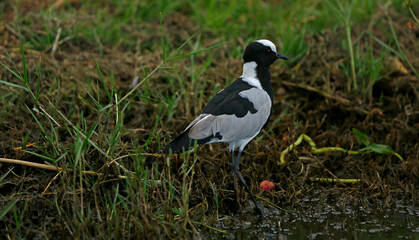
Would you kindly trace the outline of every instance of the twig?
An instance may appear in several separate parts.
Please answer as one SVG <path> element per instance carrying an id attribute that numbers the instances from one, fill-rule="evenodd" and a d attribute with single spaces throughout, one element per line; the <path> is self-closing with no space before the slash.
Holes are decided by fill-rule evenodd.
<path id="1" fill-rule="evenodd" d="M 49 113 L 45 111 L 41 105 L 39 107 L 52 121 L 59 127 L 61 127 L 59 123 L 49 114 L 47 114 Z"/>
<path id="2" fill-rule="evenodd" d="M 4 158 L 0 158 L 0 162 L 13 164 L 17 164 L 26 166 L 38 168 L 47 170 L 56 171 L 63 171 L 64 169 L 60 167 L 55 167 L 50 165 L 37 163 L 22 160 L 10 159 Z M 99 176 L 103 175 L 103 173 L 99 173 L 94 171 L 90 171 L 84 170 L 81 172 L 84 174 L 90 175 Z M 119 175 L 117 177 L 120 179 L 126 179 L 129 177 L 125 176 Z"/>
<path id="3" fill-rule="evenodd" d="M 51 55 L 54 56 L 56 51 L 59 44 L 59 40 L 61 33 L 62 30 L 61 27 L 59 27 L 52 47 Z"/>
<path id="4" fill-rule="evenodd" d="M 65 42 L 66 42 L 72 39 L 73 38 L 75 37 L 73 36 L 68 36 L 62 39 L 57 42 L 57 47 L 64 43 Z M 49 45 L 48 47 L 43 50 L 44 53 L 50 51 L 48 50 L 52 49 L 53 45 Z"/>
<path id="5" fill-rule="evenodd" d="M 44 194 L 45 196 L 46 192 L 54 180 L 56 180 L 58 176 L 62 173 L 62 169 L 60 172 L 59 170 L 59 173 L 55 175 L 53 179 L 49 182 L 47 186 L 42 193 L 43 196 Z"/>
<path id="6" fill-rule="evenodd" d="M 21 160 L 10 159 L 4 158 L 0 158 L 0 162 L 7 163 L 23 165 L 33 167 L 39 168 L 47 170 L 56 171 L 61 171 L 62 169 L 63 168 L 51 166 L 50 165 L 37 163 Z"/>

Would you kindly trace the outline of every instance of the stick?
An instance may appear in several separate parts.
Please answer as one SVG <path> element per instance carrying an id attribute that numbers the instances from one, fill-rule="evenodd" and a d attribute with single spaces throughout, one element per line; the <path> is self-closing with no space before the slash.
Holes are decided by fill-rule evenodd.
<path id="1" fill-rule="evenodd" d="M 5 158 L 0 158 L 0 162 L 15 164 L 23 165 L 33 167 L 39 168 L 47 170 L 57 171 L 61 171 L 63 169 L 61 168 L 52 166 L 45 164 L 36 163 L 22 160 L 9 159 Z"/>
<path id="2" fill-rule="evenodd" d="M 34 167 L 47 170 L 56 171 L 63 171 L 63 168 L 59 167 L 49 166 L 51 165 L 37 163 L 21 160 L 12 159 L 4 158 L 0 158 L 0 162 L 13 164 L 17 164 L 27 166 Z M 96 171 L 91 171 L 83 170 L 82 172 L 83 174 L 99 176 L 103 175 L 102 173 L 94 172 Z M 121 179 L 127 179 L 127 176 L 118 175 L 118 178 Z"/>

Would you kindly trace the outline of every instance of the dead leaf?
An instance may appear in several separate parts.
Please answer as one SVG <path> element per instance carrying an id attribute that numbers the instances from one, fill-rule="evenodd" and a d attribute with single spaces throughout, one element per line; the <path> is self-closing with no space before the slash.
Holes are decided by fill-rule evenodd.
<path id="1" fill-rule="evenodd" d="M 407 69 L 400 60 L 396 57 L 389 57 L 386 62 L 384 71 L 389 74 L 395 74 L 393 73 L 401 74 L 405 75 L 409 73 L 409 72 Z"/>

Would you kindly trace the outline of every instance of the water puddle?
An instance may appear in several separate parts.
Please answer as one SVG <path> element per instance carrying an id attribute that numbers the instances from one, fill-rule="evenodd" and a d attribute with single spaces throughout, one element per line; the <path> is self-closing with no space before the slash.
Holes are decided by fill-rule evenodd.
<path id="1" fill-rule="evenodd" d="M 419 239 L 419 207 L 415 206 L 410 206 L 396 205 L 392 210 L 384 210 L 378 207 L 369 209 L 361 207 L 340 207 L 338 203 L 326 204 L 309 204 L 303 209 L 298 209 L 287 212 L 274 209 L 267 212 L 268 216 L 265 220 L 254 216 L 251 211 L 242 213 L 239 217 L 227 217 L 216 222 L 213 226 L 226 232 L 225 234 L 214 232 L 203 235 L 204 239 Z"/>

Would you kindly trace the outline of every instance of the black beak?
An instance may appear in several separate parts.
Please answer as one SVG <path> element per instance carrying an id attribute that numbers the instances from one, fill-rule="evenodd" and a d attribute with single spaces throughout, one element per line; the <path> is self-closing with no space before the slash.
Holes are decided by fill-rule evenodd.
<path id="1" fill-rule="evenodd" d="M 280 54 L 276 54 L 276 58 L 285 59 L 283 60 L 287 60 L 290 59 L 286 56 Z"/>

